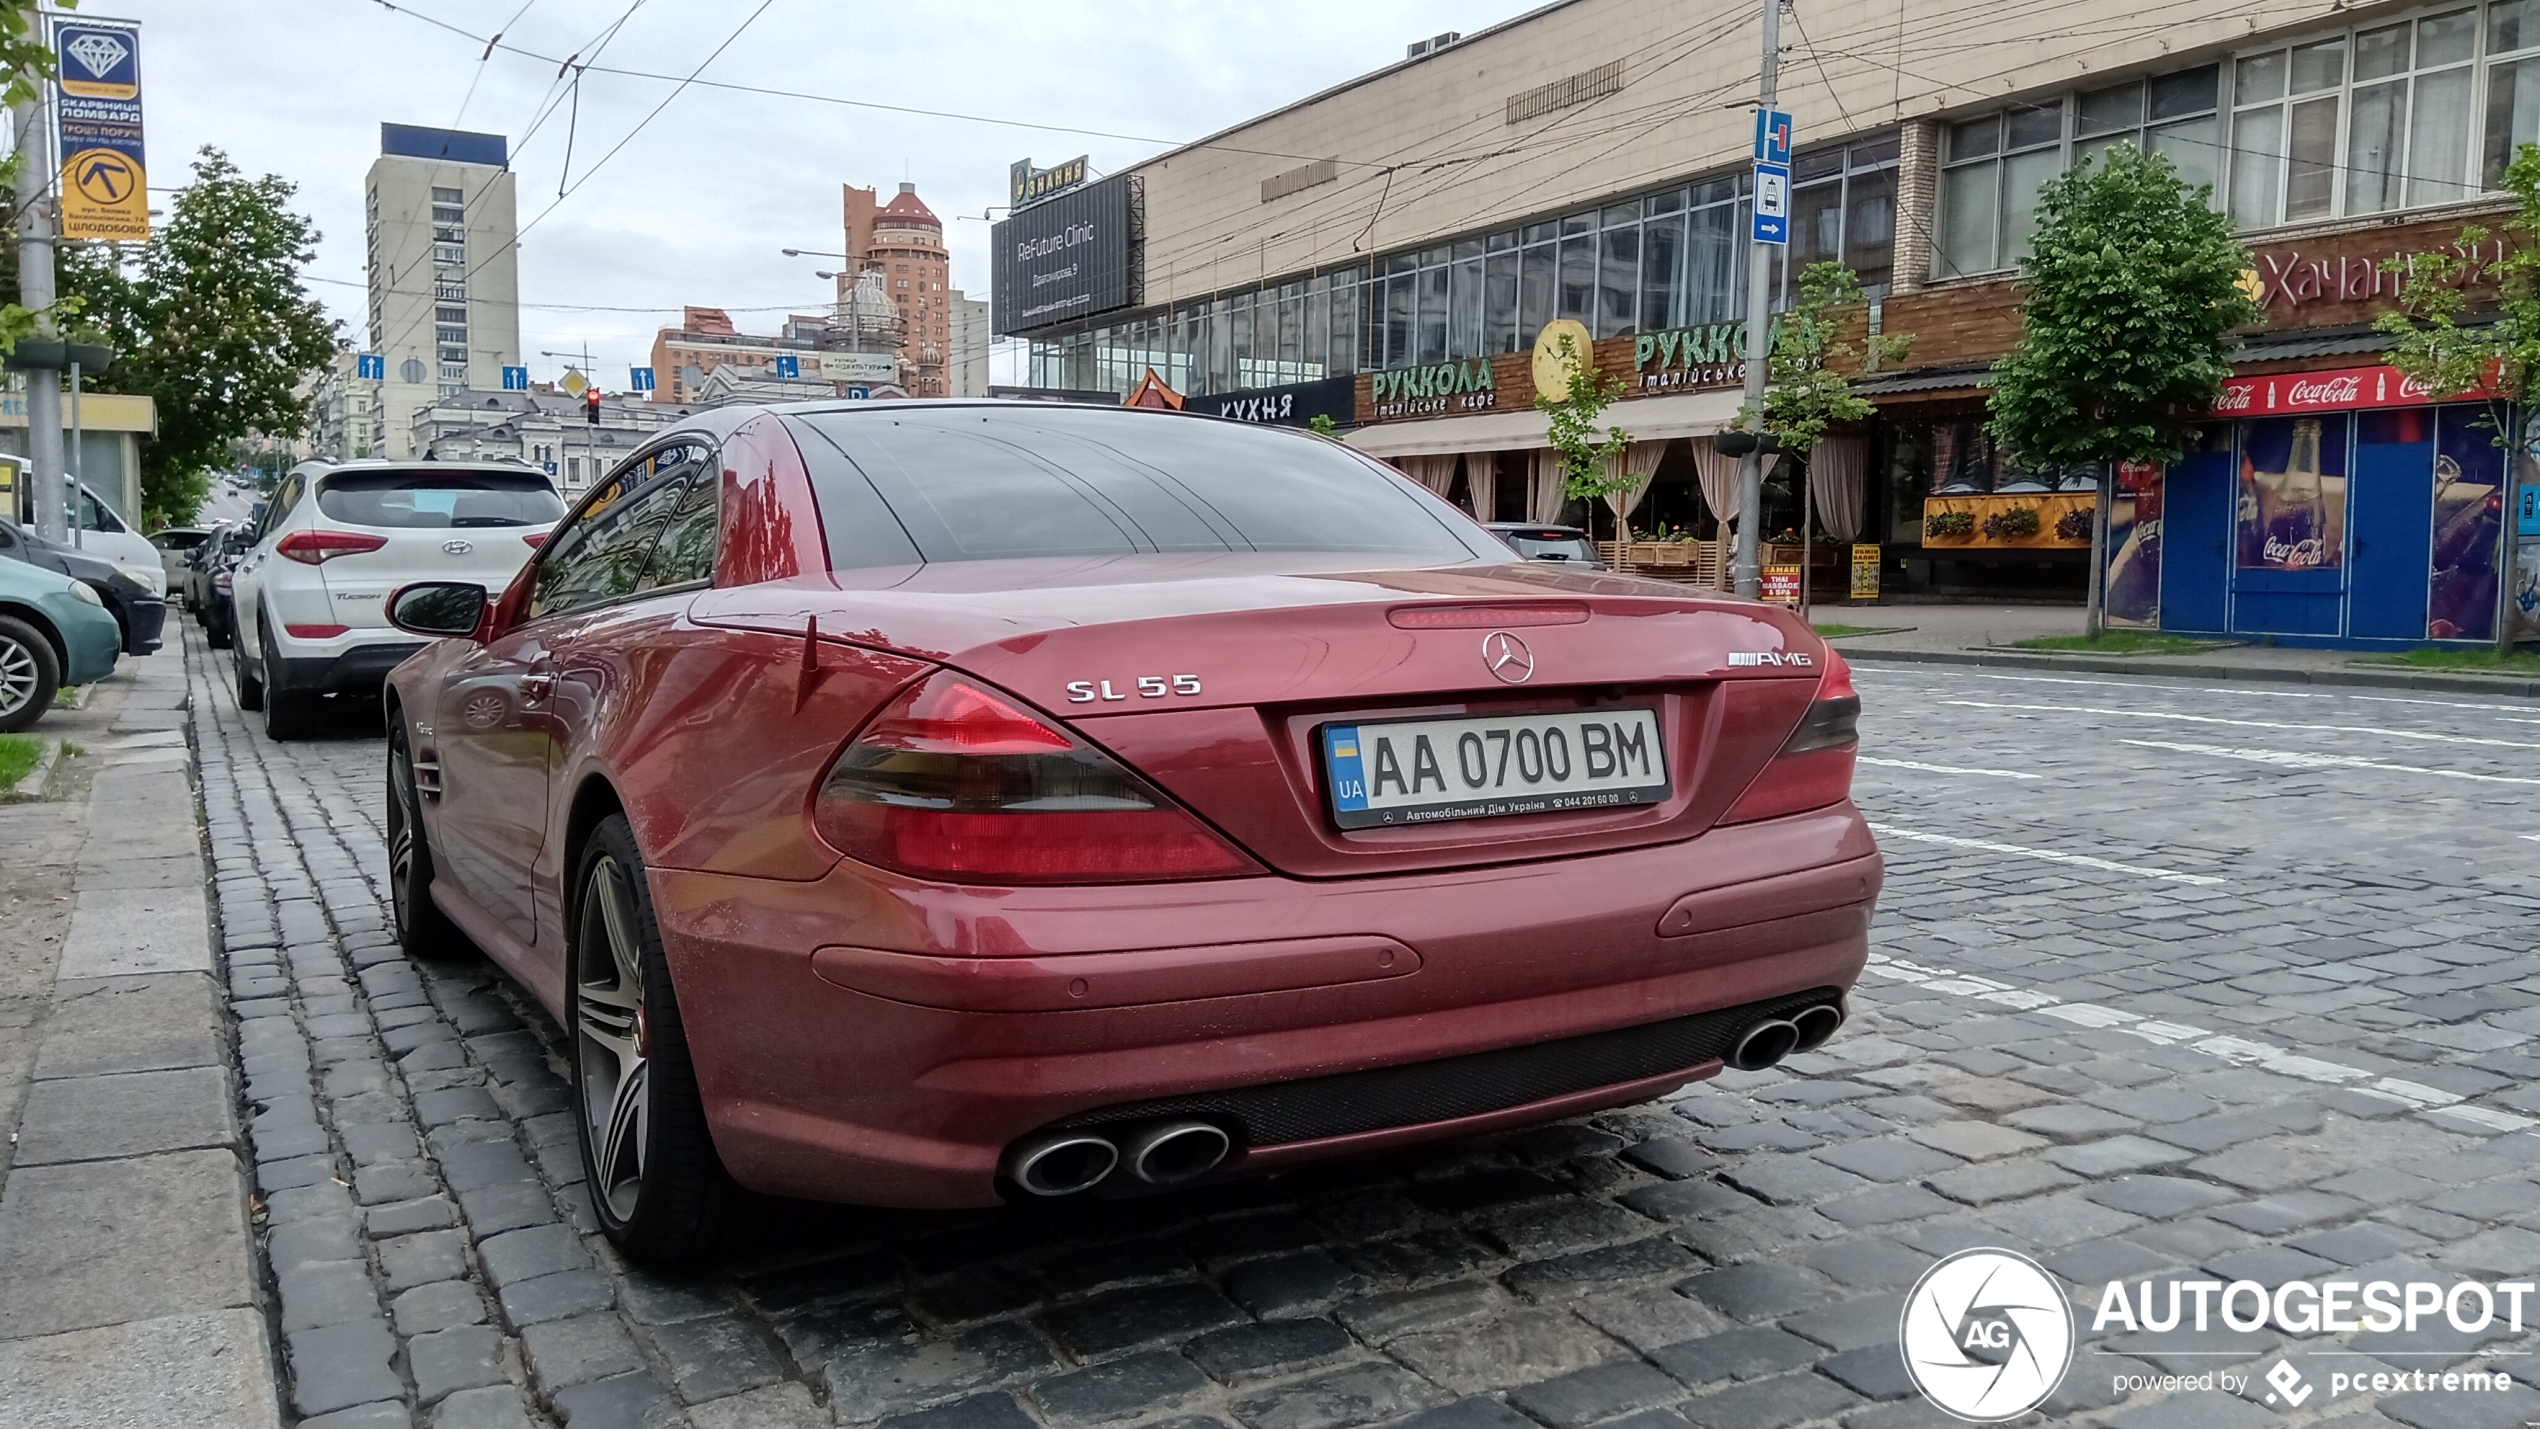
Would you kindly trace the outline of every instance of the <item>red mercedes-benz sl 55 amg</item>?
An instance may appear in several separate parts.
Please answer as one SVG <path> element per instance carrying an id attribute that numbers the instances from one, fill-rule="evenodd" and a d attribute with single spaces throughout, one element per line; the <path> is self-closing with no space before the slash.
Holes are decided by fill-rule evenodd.
<path id="1" fill-rule="evenodd" d="M 719 409 L 665 434 L 589 490 L 508 590 L 420 583 L 391 597 L 400 627 L 439 638 L 387 679 L 389 849 L 398 932 L 417 957 L 481 948 L 535 994 L 566 1031 L 597 1219 L 632 1256 L 671 1262 L 713 1245 L 738 1187 L 900 1208 L 984 1206 L 1008 1197 L 1135 1193 L 1640 1102 L 1727 1066 L 1763 1067 L 1832 1035 L 1862 965 L 1882 860 L 1850 793 L 1858 703 L 1843 662 L 1788 611 L 1649 580 L 1522 562 L 1472 519 L 1392 470 L 1319 435 L 1173 413 L 1021 403 L 933 401 Z"/>

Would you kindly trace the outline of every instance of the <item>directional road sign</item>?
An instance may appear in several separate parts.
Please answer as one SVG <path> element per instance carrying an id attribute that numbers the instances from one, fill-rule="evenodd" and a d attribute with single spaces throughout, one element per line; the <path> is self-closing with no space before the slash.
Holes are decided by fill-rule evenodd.
<path id="1" fill-rule="evenodd" d="M 775 376 L 780 379 L 797 379 L 800 375 L 800 365 L 798 356 L 791 354 L 780 354 L 774 358 Z"/>
<path id="2" fill-rule="evenodd" d="M 529 369 L 525 366 L 512 366 L 506 365 L 501 370 L 503 390 L 528 390 L 530 383 Z"/>
<path id="3" fill-rule="evenodd" d="M 630 372 L 630 391 L 647 392 L 656 390 L 655 369 L 648 367 L 631 367 Z"/>
<path id="4" fill-rule="evenodd" d="M 385 364 L 384 355 L 368 353 L 357 354 L 357 379 L 385 380 Z"/>
<path id="5" fill-rule="evenodd" d="M 1754 168 L 1754 193 L 1751 237 L 1755 242 L 1780 245 L 1789 243 L 1789 194 L 1790 174 L 1787 166 L 1759 163 Z"/>

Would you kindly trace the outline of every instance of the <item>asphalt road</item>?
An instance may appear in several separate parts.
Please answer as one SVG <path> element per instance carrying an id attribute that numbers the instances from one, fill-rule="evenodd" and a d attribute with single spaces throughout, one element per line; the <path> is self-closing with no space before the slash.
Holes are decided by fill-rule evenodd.
<path id="1" fill-rule="evenodd" d="M 291 1395 L 311 1425 L 613 1423 L 999 1429 L 1169 1422 L 1176 1429 L 1346 1429 L 1415 1417 L 1420 1429 L 1952 1424 L 1913 1392 L 1896 1344 L 1903 1293 L 1936 1258 L 1978 1244 L 2031 1254 L 2072 1287 L 2079 1343 L 2047 1417 L 2133 1429 L 2284 1424 L 2510 1425 L 2540 1419 L 2534 1334 L 2427 1323 L 2409 1334 L 2094 1330 L 2092 1312 L 2110 1279 L 2532 1281 L 2540 1261 L 2540 703 L 1885 666 L 1857 671 L 1866 709 L 1858 799 L 1880 830 L 1890 872 L 1852 1022 L 1822 1053 L 1697 1085 L 1658 1104 L 1354 1167 L 1138 1202 L 934 1217 L 767 1205 L 750 1244 L 691 1281 L 629 1271 L 588 1230 L 554 1027 L 482 963 L 410 968 L 386 938 L 377 728 L 356 715 L 320 741 L 276 747 L 242 721 L 199 640 L 189 639 L 207 813 Z M 2508 1387 L 2471 1395 L 2389 1376 L 2502 1370 Z M 2376 1373 L 2387 1390 L 2330 1389 L 2331 1377 Z M 2270 1402 L 2276 1364 L 2299 1385 Z"/>

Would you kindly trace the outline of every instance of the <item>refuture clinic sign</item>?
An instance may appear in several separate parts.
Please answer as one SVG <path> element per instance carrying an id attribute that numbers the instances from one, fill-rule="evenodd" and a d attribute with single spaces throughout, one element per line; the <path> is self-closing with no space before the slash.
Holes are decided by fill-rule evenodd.
<path id="1" fill-rule="evenodd" d="M 1035 203 L 994 226 L 992 314 L 994 330 L 1001 335 L 1026 332 L 1127 306 L 1133 299 L 1132 195 L 1127 175 L 1116 177 Z"/>

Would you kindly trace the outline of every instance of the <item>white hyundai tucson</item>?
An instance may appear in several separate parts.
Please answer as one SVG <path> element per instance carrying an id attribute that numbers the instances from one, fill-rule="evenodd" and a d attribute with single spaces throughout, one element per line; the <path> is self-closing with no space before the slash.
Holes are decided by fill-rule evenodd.
<path id="1" fill-rule="evenodd" d="M 420 581 L 468 581 L 500 593 L 564 514 L 552 480 L 534 468 L 511 462 L 357 462 L 300 464 L 279 483 L 234 574 L 236 694 L 242 709 L 263 709 L 267 733 L 277 740 L 304 737 L 322 697 L 345 692 L 376 696 L 387 673 L 423 645 L 385 620 L 387 597 L 397 588 Z"/>

